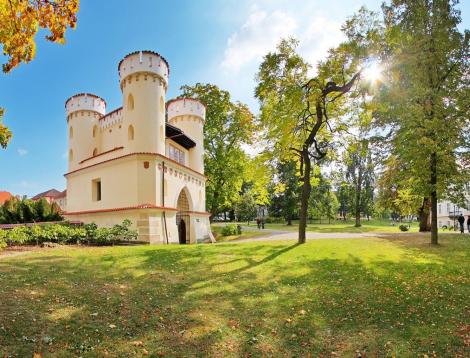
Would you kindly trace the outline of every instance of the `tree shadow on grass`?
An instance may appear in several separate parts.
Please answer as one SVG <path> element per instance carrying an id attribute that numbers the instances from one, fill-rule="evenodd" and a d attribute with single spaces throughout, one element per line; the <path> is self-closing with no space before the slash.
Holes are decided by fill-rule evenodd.
<path id="1" fill-rule="evenodd" d="M 58 259 L 48 254 L 44 260 L 39 256 L 27 261 L 13 260 L 0 266 L 0 288 L 2 295 L 0 302 L 0 355 L 30 356 L 35 351 L 41 351 L 47 356 L 109 356 L 144 355 L 144 349 L 153 355 L 204 357 L 209 356 L 331 356 L 333 351 L 340 356 L 352 356 L 357 349 L 379 356 L 414 356 L 434 350 L 441 356 L 453 356 L 464 351 L 463 342 L 451 333 L 456 323 L 465 320 L 465 298 L 470 295 L 465 276 L 446 274 L 465 262 L 444 258 L 444 264 L 432 262 L 418 263 L 407 256 L 396 262 L 388 260 L 386 253 L 381 252 L 367 262 L 352 251 L 344 259 L 320 258 L 314 254 L 315 246 L 278 244 L 274 245 L 235 244 L 220 246 L 178 247 L 137 247 L 131 250 L 111 249 Z M 12 283 L 6 275 L 12 273 L 23 278 Z M 44 341 L 45 334 L 53 342 Z M 468 265 L 464 270 L 469 277 Z"/>

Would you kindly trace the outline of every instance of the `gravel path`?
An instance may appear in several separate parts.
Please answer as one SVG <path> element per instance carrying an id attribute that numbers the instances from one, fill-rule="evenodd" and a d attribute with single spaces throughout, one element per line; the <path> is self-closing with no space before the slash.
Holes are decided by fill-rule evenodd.
<path id="1" fill-rule="evenodd" d="M 411 233 L 407 232 L 401 233 L 379 233 L 375 232 L 363 233 L 329 233 L 307 232 L 306 235 L 307 240 L 312 239 L 353 239 L 357 238 L 380 237 L 389 237 L 413 234 L 416 235 L 429 235 L 429 233 Z M 264 235 L 251 238 L 241 239 L 236 239 L 229 242 L 247 242 L 270 241 L 293 240 L 298 240 L 298 231 L 287 231 L 273 230 L 265 229 L 266 234 Z M 243 227 L 244 230 L 252 230 L 252 227 Z"/>

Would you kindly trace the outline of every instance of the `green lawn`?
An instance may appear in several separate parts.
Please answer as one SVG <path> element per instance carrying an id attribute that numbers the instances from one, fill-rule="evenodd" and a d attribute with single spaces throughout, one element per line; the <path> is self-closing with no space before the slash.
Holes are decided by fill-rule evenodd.
<path id="1" fill-rule="evenodd" d="M 217 242 L 227 242 L 232 241 L 238 239 L 244 239 L 257 237 L 262 236 L 267 234 L 267 233 L 257 229 L 257 227 L 253 227 L 252 229 L 244 229 L 241 234 L 235 235 L 223 236 L 222 231 L 223 227 L 228 224 L 217 223 L 211 225 L 211 230 L 215 237 Z"/>
<path id="2" fill-rule="evenodd" d="M 442 235 L 439 248 L 430 247 L 427 237 L 408 235 L 389 239 L 355 239 L 313 240 L 301 246 L 288 242 L 176 246 L 152 246 L 46 249 L 20 256 L 0 258 L 0 356 L 31 357 L 34 352 L 40 352 L 46 357 L 116 357 L 133 356 L 224 357 L 228 356 L 327 357 L 353 357 L 356 351 L 365 352 L 370 357 L 470 357 L 470 236 Z"/>
<path id="3" fill-rule="evenodd" d="M 332 221 L 329 225 L 327 221 L 321 224 L 308 224 L 307 231 L 325 233 L 353 233 L 380 232 L 389 233 L 400 232 L 399 227 L 400 223 L 395 223 L 394 227 L 389 220 L 363 220 L 361 227 L 354 227 L 354 221 L 350 220 L 347 221 Z M 293 221 L 293 225 L 289 226 L 284 223 L 265 223 L 265 229 L 292 231 L 298 231 L 298 221 Z M 419 226 L 417 222 L 412 222 L 410 232 L 418 232 Z M 256 229 L 256 223 L 251 222 L 249 225 Z M 245 226 L 248 224 L 246 222 L 241 224 Z M 221 223 L 217 223 L 217 225 L 224 225 Z M 408 222 L 402 224 L 407 224 Z"/>

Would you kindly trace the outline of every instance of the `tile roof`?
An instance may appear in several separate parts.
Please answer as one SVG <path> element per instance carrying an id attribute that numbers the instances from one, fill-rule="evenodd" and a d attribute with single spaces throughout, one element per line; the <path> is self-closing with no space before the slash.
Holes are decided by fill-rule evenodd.
<path id="1" fill-rule="evenodd" d="M 2 205 L 8 200 L 14 196 L 10 193 L 6 191 L 0 191 L 0 205 Z"/>
<path id="2" fill-rule="evenodd" d="M 33 200 L 38 200 L 42 198 L 48 197 L 53 198 L 60 197 L 62 193 L 62 192 L 59 191 L 55 189 L 50 189 L 50 190 L 40 193 L 31 198 Z"/>

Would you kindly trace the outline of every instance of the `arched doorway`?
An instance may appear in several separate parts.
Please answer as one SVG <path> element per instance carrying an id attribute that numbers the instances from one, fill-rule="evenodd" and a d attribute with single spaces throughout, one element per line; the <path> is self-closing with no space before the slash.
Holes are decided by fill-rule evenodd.
<path id="1" fill-rule="evenodd" d="M 178 227 L 179 243 L 182 244 L 186 244 L 186 224 L 184 218 L 181 218 L 180 216 L 179 221 Z"/>
<path id="2" fill-rule="evenodd" d="M 190 219 L 188 213 L 190 209 L 189 204 L 188 198 L 184 189 L 180 193 L 177 202 L 177 207 L 178 211 L 176 215 L 176 223 L 178 228 L 179 244 L 186 244 L 190 243 Z"/>

